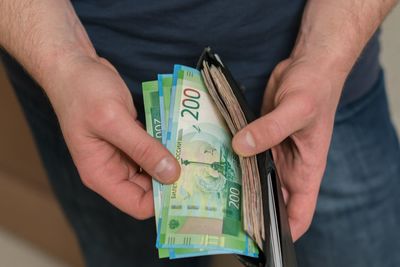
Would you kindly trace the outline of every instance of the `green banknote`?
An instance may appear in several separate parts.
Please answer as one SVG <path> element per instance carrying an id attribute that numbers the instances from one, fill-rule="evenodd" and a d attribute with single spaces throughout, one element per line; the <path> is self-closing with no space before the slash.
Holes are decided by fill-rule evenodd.
<path id="1" fill-rule="evenodd" d="M 200 72 L 195 69 L 175 64 L 170 104 L 172 105 L 170 110 L 166 144 L 168 149 L 173 153 L 181 165 L 181 175 L 178 181 L 172 185 L 164 186 L 162 196 L 162 209 L 157 241 L 158 248 L 193 248 L 222 250 L 250 256 L 258 256 L 258 251 L 254 243 L 245 233 L 242 226 L 241 209 L 241 174 L 237 157 L 233 152 L 231 146 L 231 136 L 224 121 L 216 107 L 203 83 Z"/>
<path id="2" fill-rule="evenodd" d="M 158 81 L 149 81 L 142 83 L 142 87 L 144 104 L 145 111 L 146 129 L 149 134 L 161 142 L 162 138 L 161 119 L 160 108 L 160 104 L 158 92 Z M 160 221 L 160 214 L 162 206 L 162 189 L 163 185 L 156 180 L 152 178 L 153 191 L 153 195 L 155 211 L 155 218 L 156 228 L 158 232 Z M 159 257 L 162 258 L 169 257 L 169 249 L 159 249 Z"/>
<path id="3" fill-rule="evenodd" d="M 143 92 L 143 96 L 145 111 L 146 129 L 149 134 L 161 142 L 162 138 L 161 119 L 159 99 L 158 90 L 158 85 L 157 81 L 150 81 L 142 83 Z M 154 201 L 155 209 L 156 225 L 158 228 L 158 218 L 160 217 L 161 203 L 162 199 L 161 195 L 162 191 L 162 184 L 154 179 L 153 180 Z"/>
<path id="4" fill-rule="evenodd" d="M 173 74 L 159 74 L 158 77 L 158 87 L 160 102 L 161 123 L 162 133 L 162 142 L 165 146 L 166 142 L 168 127 L 168 122 L 170 106 L 170 99 L 172 87 Z"/>
<path id="5" fill-rule="evenodd" d="M 143 97 L 145 110 L 146 128 L 148 133 L 159 141 L 161 141 L 161 121 L 162 113 L 160 109 L 159 87 L 161 85 L 156 81 L 149 81 L 142 84 Z M 191 248 L 177 248 L 173 249 L 159 249 L 159 258 L 165 258 L 169 257 L 171 259 L 218 254 L 231 253 L 230 251 L 220 250 L 210 250 L 203 248 L 199 249 Z M 158 232 L 160 217 L 160 212 L 162 205 L 162 185 L 153 178 L 153 188 L 155 212 L 156 228 Z M 164 90 L 171 90 L 171 85 L 165 84 L 162 83 L 161 86 L 165 86 Z M 169 109 L 169 105 L 165 105 L 165 109 Z M 172 83 L 172 75 L 170 75 L 171 80 L 170 84 Z"/>

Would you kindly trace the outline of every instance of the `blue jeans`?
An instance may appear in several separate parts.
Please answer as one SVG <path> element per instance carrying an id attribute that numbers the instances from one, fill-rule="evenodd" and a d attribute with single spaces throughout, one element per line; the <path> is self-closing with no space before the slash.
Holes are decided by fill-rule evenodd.
<path id="1" fill-rule="evenodd" d="M 397 228 L 400 224 L 400 155 L 399 144 L 389 117 L 382 75 L 374 88 L 360 99 L 342 108 L 338 111 L 326 173 L 322 186 L 316 214 L 310 230 L 296 245 L 300 267 L 328 267 L 332 266 L 339 267 L 377 266 L 396 267 L 400 266 L 400 232 Z M 110 266 L 126 267 L 139 266 L 206 266 L 209 262 L 207 257 L 179 260 L 158 260 L 155 247 L 155 229 L 154 220 L 138 221 L 124 214 L 109 204 L 101 197 L 83 186 L 66 146 L 53 111 L 45 95 L 10 57 L 3 55 L 4 62 L 35 139 L 52 187 L 78 237 L 87 265 L 95 267 Z"/>
<path id="2" fill-rule="evenodd" d="M 373 88 L 365 95 L 354 102 L 339 109 L 336 116 L 333 136 L 326 169 L 319 196 L 316 213 L 309 231 L 296 244 L 299 266 L 350 267 L 366 266 L 371 267 L 400 267 L 400 150 L 398 140 L 390 118 L 385 91 L 384 76 L 382 72 Z"/>

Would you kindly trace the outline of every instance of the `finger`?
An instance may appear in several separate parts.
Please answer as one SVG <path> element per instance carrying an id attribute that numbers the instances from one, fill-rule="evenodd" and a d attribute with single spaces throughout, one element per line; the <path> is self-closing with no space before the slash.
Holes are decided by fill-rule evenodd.
<path id="1" fill-rule="evenodd" d="M 144 172 L 140 172 L 139 167 L 129 159 L 126 157 L 128 172 L 128 179 L 129 181 L 138 185 L 145 191 L 149 191 L 152 187 L 151 181 L 151 177 L 146 173 Z"/>
<path id="2" fill-rule="evenodd" d="M 152 182 L 151 178 L 148 174 L 142 173 L 143 174 L 131 176 L 129 179 L 129 181 L 138 185 L 146 192 L 152 189 Z"/>
<path id="3" fill-rule="evenodd" d="M 96 185 L 96 192 L 102 196 L 108 201 L 112 204 L 117 207 L 124 212 L 138 219 L 146 219 L 154 215 L 153 191 L 151 189 L 146 191 L 139 185 L 128 180 L 121 180 L 117 181 L 112 179 L 103 179 L 102 182 Z M 140 178 L 136 178 L 137 180 L 144 179 L 144 177 Z"/>
<path id="4" fill-rule="evenodd" d="M 97 150 L 99 154 L 107 155 L 106 160 L 99 166 L 94 166 L 94 169 L 90 168 L 79 168 L 82 179 L 85 185 L 99 194 L 121 210 L 138 219 L 144 219 L 153 216 L 153 200 L 151 186 L 151 180 L 148 174 L 138 172 L 138 166 L 134 163 L 125 155 L 107 143 L 103 150 Z"/>
<path id="5" fill-rule="evenodd" d="M 103 138 L 120 149 L 135 162 L 140 166 L 150 175 L 163 183 L 172 183 L 180 176 L 180 167 L 177 161 L 165 147 L 159 142 L 153 138 L 134 121 L 134 119 L 129 116 L 128 112 L 118 112 L 118 116 L 111 116 L 111 119 L 106 119 L 106 121 L 98 134 Z"/>
<path id="6" fill-rule="evenodd" d="M 293 240 L 295 241 L 298 239 L 307 231 L 311 224 L 316 205 L 317 198 L 317 194 L 310 194 L 296 193 L 289 196 L 287 207 L 289 222 L 290 227 Z"/>
<path id="7" fill-rule="evenodd" d="M 244 156 L 249 156 L 257 154 L 271 148 L 280 143 L 289 136 L 307 125 L 313 113 L 313 107 L 311 101 L 307 98 L 298 94 L 292 94 L 281 101 L 281 102 L 274 110 L 249 124 L 234 136 L 232 145 L 237 154 Z"/>

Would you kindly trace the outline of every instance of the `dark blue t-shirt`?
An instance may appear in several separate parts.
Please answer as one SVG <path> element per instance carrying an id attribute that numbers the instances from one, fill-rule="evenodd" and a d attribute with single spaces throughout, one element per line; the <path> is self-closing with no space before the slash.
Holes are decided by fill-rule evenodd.
<path id="1" fill-rule="evenodd" d="M 289 56 L 297 36 L 305 1 L 299 0 L 253 0 L 249 1 L 235 0 L 168 0 L 164 1 L 146 0 L 77 0 L 72 2 L 90 37 L 98 53 L 112 62 L 119 71 L 133 93 L 136 105 L 141 105 L 141 81 L 156 79 L 156 73 L 171 73 L 175 63 L 194 66 L 204 47 L 211 46 L 223 59 L 229 67 L 237 81 L 246 88 L 246 94 L 254 102 L 252 106 L 256 109 L 261 103 L 263 92 L 269 76 L 276 64 Z M 356 99 L 370 89 L 379 75 L 379 44 L 376 34 L 365 49 L 349 77 L 344 90 L 340 105 L 344 105 Z"/>

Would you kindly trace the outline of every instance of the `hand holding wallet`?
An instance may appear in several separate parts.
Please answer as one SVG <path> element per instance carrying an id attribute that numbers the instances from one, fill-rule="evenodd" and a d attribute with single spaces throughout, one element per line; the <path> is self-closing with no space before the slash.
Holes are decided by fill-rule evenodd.
<path id="1" fill-rule="evenodd" d="M 238 258 L 247 266 L 294 267 L 297 266 L 296 261 L 295 253 L 279 179 L 272 157 L 272 152 L 269 150 L 256 156 L 244 158 L 240 157 L 242 169 L 249 165 L 249 172 L 249 176 L 242 175 L 243 189 L 243 206 L 248 208 L 243 209 L 244 224 L 249 221 L 258 228 L 249 229 L 245 224 L 244 229 L 256 242 L 263 253 L 260 253 L 258 259 L 242 256 Z M 206 48 L 201 56 L 196 67 L 201 70 L 205 83 L 213 99 L 228 125 L 232 134 L 234 134 L 256 118 L 250 110 L 242 92 L 228 69 L 223 63 L 218 55 L 212 52 L 210 48 Z M 251 196 L 256 193 L 256 198 Z M 258 224 L 253 221 L 262 222 Z M 249 188 L 256 189 L 250 191 Z"/>

